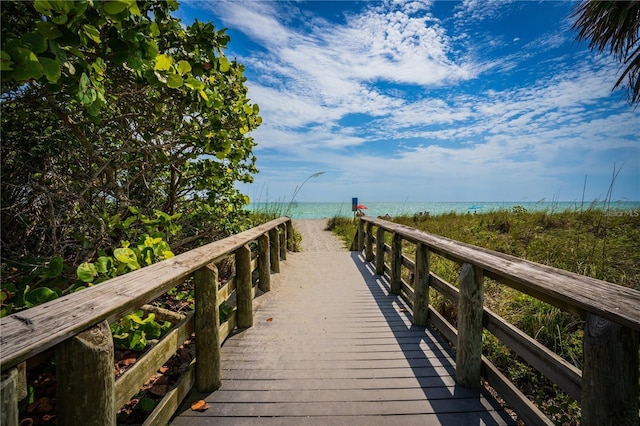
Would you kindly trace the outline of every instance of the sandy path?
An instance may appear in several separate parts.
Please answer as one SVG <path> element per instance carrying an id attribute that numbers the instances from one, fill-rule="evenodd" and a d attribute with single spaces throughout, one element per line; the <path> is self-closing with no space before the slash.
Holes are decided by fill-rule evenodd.
<path id="1" fill-rule="evenodd" d="M 301 250 L 304 252 L 324 252 L 347 251 L 343 241 L 330 232 L 325 230 L 327 225 L 328 219 L 302 219 L 298 220 L 293 220 L 294 229 L 302 235 Z"/>

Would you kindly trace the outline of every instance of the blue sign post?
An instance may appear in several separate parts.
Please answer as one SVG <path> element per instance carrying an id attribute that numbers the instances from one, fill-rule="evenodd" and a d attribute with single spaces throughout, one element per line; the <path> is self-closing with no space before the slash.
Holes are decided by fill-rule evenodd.
<path id="1" fill-rule="evenodd" d="M 353 197 L 355 198 L 352 198 L 352 211 L 355 212 L 357 211 L 358 202 L 358 198 L 357 197 Z"/>

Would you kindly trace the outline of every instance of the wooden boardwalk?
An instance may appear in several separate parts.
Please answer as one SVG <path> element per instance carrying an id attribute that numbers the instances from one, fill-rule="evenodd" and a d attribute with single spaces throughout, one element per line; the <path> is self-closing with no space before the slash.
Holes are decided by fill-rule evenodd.
<path id="1" fill-rule="evenodd" d="M 216 392 L 205 395 L 192 393 L 171 423 L 176 426 L 201 425 L 281 424 L 286 425 L 312 424 L 317 425 L 413 425 L 490 425 L 515 424 L 484 389 L 465 389 L 455 384 L 455 358 L 445 342 L 430 329 L 412 326 L 410 310 L 399 297 L 388 293 L 388 284 L 367 265 L 360 254 L 343 251 L 306 251 L 299 253 L 290 253 L 279 274 L 272 276 L 272 291 L 257 298 L 254 326 L 230 337 L 222 347 L 223 386 Z M 190 402 L 203 398 L 211 407 L 203 412 L 191 411 Z"/>

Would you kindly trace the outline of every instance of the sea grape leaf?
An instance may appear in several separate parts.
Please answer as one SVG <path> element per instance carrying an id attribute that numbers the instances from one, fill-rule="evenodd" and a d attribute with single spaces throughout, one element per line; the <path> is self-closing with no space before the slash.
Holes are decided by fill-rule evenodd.
<path id="1" fill-rule="evenodd" d="M 85 262 L 78 266 L 77 271 L 77 275 L 80 280 L 84 282 L 89 283 L 93 282 L 93 281 L 98 274 L 98 272 L 96 267 L 93 263 Z"/>

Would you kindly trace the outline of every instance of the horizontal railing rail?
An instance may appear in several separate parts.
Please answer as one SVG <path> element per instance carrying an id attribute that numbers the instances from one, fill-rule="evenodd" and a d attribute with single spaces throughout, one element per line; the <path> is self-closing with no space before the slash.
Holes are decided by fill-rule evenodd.
<path id="1" fill-rule="evenodd" d="M 0 319 L 0 362 L 2 370 L 2 425 L 13 425 L 18 423 L 18 401 L 25 397 L 26 370 L 29 362 L 50 353 L 56 360 L 57 392 L 57 414 L 59 424 L 71 424 L 78 419 L 83 419 L 83 424 L 115 424 L 115 414 L 140 388 L 184 343 L 195 332 L 195 359 L 176 384 L 156 407 L 145 424 L 167 423 L 194 384 L 200 392 L 213 391 L 221 385 L 219 347 L 234 327 L 245 328 L 253 324 L 252 302 L 257 288 L 270 291 L 270 272 L 279 272 L 279 261 L 286 258 L 287 249 L 293 250 L 293 231 L 291 219 L 283 217 L 221 240 L 206 245 L 86 289 Z M 133 366 L 115 380 L 114 375 L 114 347 L 109 324 L 140 308 L 174 324 L 172 329 L 140 357 Z M 183 315 L 146 305 L 192 276 L 195 289 L 195 311 Z M 231 255 L 235 263 L 235 276 L 219 288 L 216 264 Z M 233 295 L 236 299 L 236 306 L 226 323 L 219 324 L 219 305 Z M 258 242 L 256 252 L 252 254 L 249 244 Z M 252 278 L 257 269 L 257 279 Z"/>
<path id="2" fill-rule="evenodd" d="M 555 383 L 569 395 L 581 403 L 583 424 L 638 424 L 638 332 L 640 328 L 640 291 L 528 261 L 512 256 L 445 238 L 381 219 L 362 217 L 359 222 L 354 247 L 364 253 L 366 260 L 375 262 L 377 275 L 388 274 L 390 278 L 390 292 L 404 295 L 413 306 L 414 323 L 424 326 L 430 320 L 456 347 L 456 375 L 458 382 L 466 386 L 479 386 L 482 375 L 520 415 L 528 424 L 552 424 L 549 419 L 518 390 L 482 353 L 482 329 L 486 329 L 530 365 Z M 484 306 L 483 299 L 483 283 L 485 276 L 566 311 L 580 315 L 585 321 L 583 371 L 577 368 Z M 459 288 L 448 283 L 429 270 L 430 252 L 461 264 Z M 457 329 L 429 304 L 429 288 L 434 288 L 458 307 Z M 402 241 L 416 245 L 415 259 L 411 260 L 402 254 Z M 402 267 L 413 273 L 413 280 L 409 284 L 402 279 Z M 387 232 L 392 234 L 391 244 L 384 243 Z M 391 261 L 385 264 L 385 252 Z"/>

